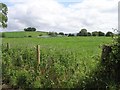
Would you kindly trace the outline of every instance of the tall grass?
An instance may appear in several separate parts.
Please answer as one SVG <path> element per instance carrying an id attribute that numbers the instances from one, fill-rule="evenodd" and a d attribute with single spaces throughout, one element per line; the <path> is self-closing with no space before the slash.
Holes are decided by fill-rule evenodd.
<path id="1" fill-rule="evenodd" d="M 23 38 L 25 39 L 19 38 L 4 38 L 3 41 L 2 53 L 3 63 L 3 82 L 9 84 L 14 87 L 19 88 L 73 88 L 77 86 L 78 85 L 82 85 L 81 88 L 84 88 L 86 81 L 86 77 L 88 81 L 89 80 L 94 80 L 93 76 L 95 71 L 96 71 L 100 63 L 101 48 L 99 46 L 107 42 L 111 42 L 111 38 L 99 37 L 77 37 L 73 38 L 65 37 L 63 38 Z M 39 45 L 37 44 L 41 45 L 40 65 L 38 66 L 37 67 L 36 51 L 36 47 L 34 46 Z M 10 43 L 11 47 L 8 51 L 6 48 L 6 43 Z"/>
<path id="2" fill-rule="evenodd" d="M 83 57 L 79 57 L 79 53 L 70 51 L 65 49 L 54 49 L 52 48 L 42 49 L 41 52 L 40 64 L 37 68 L 37 64 L 36 53 L 34 50 L 30 49 L 25 49 L 23 50 L 20 48 L 16 49 L 9 49 L 8 52 L 5 48 L 3 51 L 3 73 L 3 79 L 4 83 L 7 83 L 14 86 L 21 88 L 30 88 L 31 86 L 34 88 L 56 88 L 70 88 L 75 87 L 75 86 L 78 82 L 78 81 L 86 76 L 88 76 L 96 67 L 99 62 L 100 61 L 95 61 L 95 57 L 91 57 L 93 58 L 92 60 L 88 60 L 88 58 Z M 22 82 L 23 81 L 25 82 Z"/>

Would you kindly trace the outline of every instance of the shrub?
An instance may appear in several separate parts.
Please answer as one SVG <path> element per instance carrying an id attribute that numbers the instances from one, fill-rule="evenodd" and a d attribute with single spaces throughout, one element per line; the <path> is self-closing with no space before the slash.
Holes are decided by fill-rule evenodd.
<path id="1" fill-rule="evenodd" d="M 32 37 L 30 34 L 28 37 Z"/>

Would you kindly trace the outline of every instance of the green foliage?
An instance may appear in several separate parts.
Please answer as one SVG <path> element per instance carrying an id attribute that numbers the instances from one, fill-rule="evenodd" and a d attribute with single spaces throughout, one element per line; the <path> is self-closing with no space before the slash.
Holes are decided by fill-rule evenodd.
<path id="1" fill-rule="evenodd" d="M 105 33 L 100 31 L 94 31 L 93 33 L 92 31 L 92 36 L 105 36 Z"/>
<path id="2" fill-rule="evenodd" d="M 112 36 L 115 35 L 111 32 L 108 32 L 107 31 L 106 36 Z"/>
<path id="3" fill-rule="evenodd" d="M 77 32 L 77 36 L 87 36 L 88 32 L 87 34 L 87 29 L 81 29 L 81 30 L 78 34 Z"/>
<path id="4" fill-rule="evenodd" d="M 25 27 L 24 31 L 36 31 L 36 28 L 30 27 L 26 28 Z"/>
<path id="5" fill-rule="evenodd" d="M 4 28 L 8 27 L 7 26 L 7 20 L 8 22 L 7 14 L 8 10 L 7 6 L 3 3 L 0 3 L 0 28 L 2 26 Z"/>
<path id="6" fill-rule="evenodd" d="M 48 35 L 52 37 L 56 37 L 57 36 L 57 32 L 48 32 Z"/>
<path id="7" fill-rule="evenodd" d="M 60 53 L 59 50 L 50 48 L 49 47 L 47 51 L 46 49 L 41 50 L 41 62 L 38 68 L 37 66 L 37 62 L 34 50 L 30 49 L 25 49 L 23 50 L 18 48 L 16 49 L 10 49 L 8 52 L 4 47 L 3 50 L 3 63 L 2 61 L 3 67 L 3 79 L 4 83 L 6 83 L 15 87 L 22 88 L 61 88 L 63 87 L 70 88 L 74 87 L 74 84 L 76 84 L 80 78 L 84 77 L 85 73 L 86 72 L 82 71 L 84 68 L 85 67 L 80 67 L 82 64 L 83 60 L 81 60 L 75 55 L 78 55 L 68 50 L 62 49 Z M 90 65 L 86 65 L 87 69 L 88 69 Z M 63 53 L 64 51 L 64 55 Z"/>
<path id="8" fill-rule="evenodd" d="M 59 35 L 64 35 L 64 33 L 62 32 L 60 32 Z"/>
<path id="9" fill-rule="evenodd" d="M 98 32 L 98 36 L 105 36 L 105 33 L 104 33 L 100 31 Z"/>
<path id="10" fill-rule="evenodd" d="M 68 37 L 74 36 L 76 35 L 70 33 L 69 32 Z"/>
<path id="11" fill-rule="evenodd" d="M 97 31 L 93 31 L 95 32 L 92 32 L 92 36 L 98 36 L 98 32 Z"/>
<path id="12" fill-rule="evenodd" d="M 94 38 L 86 37 L 78 37 L 74 38 L 69 37 L 65 37 L 63 38 L 35 38 L 4 38 L 3 41 L 2 53 L 2 57 L 3 63 L 2 61 L 3 67 L 3 82 L 17 88 L 73 88 L 77 86 L 75 85 L 80 85 L 80 88 L 86 88 L 88 84 L 89 88 L 90 87 L 87 82 L 91 82 L 87 80 L 93 80 L 95 81 L 93 77 L 94 73 L 97 69 L 100 62 L 98 58 L 100 58 L 100 54 L 101 50 L 98 46 L 104 42 L 109 41 L 110 43 L 111 39 L 110 38 L 98 37 Z M 34 50 L 33 46 L 40 44 L 41 46 L 40 64 L 41 65 L 37 66 L 36 52 L 36 47 Z M 7 43 L 5 42 L 9 42 L 11 47 L 11 49 L 7 50 L 5 44 Z M 10 42 L 14 41 L 14 43 L 10 43 Z M 29 45 L 29 48 L 25 48 L 28 47 Z"/>
<path id="13" fill-rule="evenodd" d="M 89 32 L 87 32 L 87 36 L 91 36 L 91 33 Z"/>
<path id="14" fill-rule="evenodd" d="M 85 89 L 85 90 L 89 88 L 88 87 L 100 89 L 104 89 L 107 90 L 105 89 L 119 90 L 120 88 L 120 77 L 119 79 L 120 73 L 120 69 L 119 71 L 120 65 L 120 53 L 119 55 L 120 51 L 120 37 L 118 36 L 115 40 L 114 38 L 114 42 L 112 44 L 108 45 L 104 45 L 104 48 L 103 49 L 105 57 L 103 58 L 102 59 L 97 68 L 97 70 L 96 70 L 92 73 L 90 74 L 92 75 L 88 75 L 90 76 L 86 78 L 85 77 L 84 82 L 80 82 L 77 86 L 77 87 L 81 87 Z"/>

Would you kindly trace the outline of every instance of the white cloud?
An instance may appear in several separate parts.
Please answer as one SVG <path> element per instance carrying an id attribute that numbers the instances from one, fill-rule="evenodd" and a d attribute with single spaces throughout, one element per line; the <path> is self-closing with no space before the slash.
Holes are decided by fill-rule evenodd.
<path id="1" fill-rule="evenodd" d="M 59 3 L 55 0 L 14 0 L 10 0 L 10 4 L 11 3 L 14 5 L 9 7 L 9 11 L 8 16 L 9 20 L 8 25 L 8 30 L 21 30 L 27 27 L 32 26 L 30 27 L 35 27 L 39 30 L 50 31 L 54 31 L 61 32 L 59 31 L 68 32 L 78 32 L 81 30 L 79 29 L 85 28 L 89 31 L 96 31 L 94 30 L 100 31 L 98 30 L 106 32 L 107 31 L 112 31 L 112 28 L 117 28 L 118 20 L 117 14 L 118 14 L 117 10 L 118 6 L 118 0 L 83 0 L 80 2 L 73 4 L 71 4 L 67 7 Z"/>

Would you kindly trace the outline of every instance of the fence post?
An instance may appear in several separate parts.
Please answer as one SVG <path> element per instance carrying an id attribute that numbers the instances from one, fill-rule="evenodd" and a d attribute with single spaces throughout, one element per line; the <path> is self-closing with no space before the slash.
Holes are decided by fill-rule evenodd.
<path id="1" fill-rule="evenodd" d="M 109 62 L 110 54 L 112 51 L 112 50 L 111 46 L 105 45 L 104 44 L 102 48 L 102 52 L 101 59 L 103 64 L 104 62 L 104 64 Z"/>
<path id="2" fill-rule="evenodd" d="M 11 49 L 10 48 L 10 44 L 8 42 L 7 44 L 7 50 Z"/>
<path id="3" fill-rule="evenodd" d="M 37 56 L 38 66 L 40 63 L 40 45 L 37 45 Z"/>

